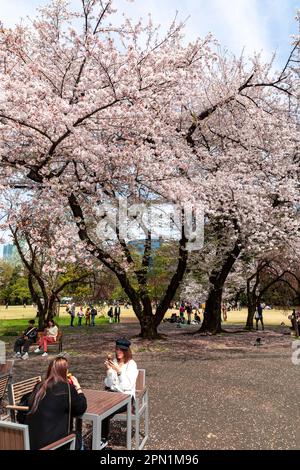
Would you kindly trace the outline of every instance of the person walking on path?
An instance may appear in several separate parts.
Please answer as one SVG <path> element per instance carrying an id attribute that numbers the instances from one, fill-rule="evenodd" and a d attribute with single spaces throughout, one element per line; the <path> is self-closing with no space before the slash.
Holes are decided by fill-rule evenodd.
<path id="1" fill-rule="evenodd" d="M 258 330 L 258 322 L 260 321 L 262 326 L 262 330 L 264 330 L 263 315 L 263 308 L 260 302 L 257 305 L 257 309 L 255 314 L 256 326 L 256 330 Z"/>
<path id="2" fill-rule="evenodd" d="M 115 322 L 118 322 L 119 324 L 120 320 L 120 316 L 121 310 L 119 304 L 118 304 L 115 306 L 114 315 Z"/>

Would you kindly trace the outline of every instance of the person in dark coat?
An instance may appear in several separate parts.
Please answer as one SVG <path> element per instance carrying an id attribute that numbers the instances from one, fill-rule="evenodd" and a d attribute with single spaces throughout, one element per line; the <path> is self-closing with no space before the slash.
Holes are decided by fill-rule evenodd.
<path id="1" fill-rule="evenodd" d="M 50 362 L 45 380 L 38 384 L 28 400 L 30 410 L 21 421 L 29 426 L 30 449 L 36 450 L 48 445 L 68 435 L 72 430 L 71 426 L 72 418 L 82 415 L 86 411 L 87 405 L 85 396 L 76 377 L 67 378 L 68 370 L 68 363 L 66 358 L 62 357 L 57 357 Z"/>
<path id="2" fill-rule="evenodd" d="M 23 359 L 27 359 L 28 357 L 28 353 L 30 345 L 35 343 L 37 339 L 38 334 L 38 330 L 35 326 L 35 320 L 29 320 L 28 325 L 22 336 L 17 339 L 14 346 L 15 357 L 22 357 Z M 22 351 L 22 346 L 23 348 L 23 354 Z"/>
<path id="3" fill-rule="evenodd" d="M 121 309 L 118 303 L 115 307 L 114 312 L 114 316 L 115 322 L 119 322 L 118 323 L 120 322 L 120 317 Z"/>

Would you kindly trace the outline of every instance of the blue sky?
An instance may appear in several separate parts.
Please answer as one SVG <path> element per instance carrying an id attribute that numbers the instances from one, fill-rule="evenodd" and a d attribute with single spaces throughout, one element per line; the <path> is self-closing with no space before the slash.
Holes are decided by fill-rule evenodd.
<path id="1" fill-rule="evenodd" d="M 254 50 L 263 52 L 264 58 L 269 58 L 273 51 L 277 51 L 277 66 L 283 65 L 290 49 L 291 35 L 297 33 L 297 24 L 294 18 L 300 7 L 300 0 L 167 0 L 135 0 L 132 4 L 124 0 L 115 0 L 120 13 L 126 11 L 128 15 L 137 18 L 142 17 L 146 18 L 149 11 L 153 16 L 154 21 L 166 27 L 173 18 L 177 9 L 180 20 L 190 17 L 187 23 L 186 32 L 187 39 L 191 40 L 198 36 L 202 36 L 211 31 L 219 41 L 223 47 L 239 55 L 244 46 L 246 54 L 251 54 Z M 21 17 L 33 14 L 37 6 L 47 4 L 49 0 L 0 0 L 0 19 L 7 25 L 12 26 Z M 72 6 L 81 5 L 81 0 L 70 0 Z"/>

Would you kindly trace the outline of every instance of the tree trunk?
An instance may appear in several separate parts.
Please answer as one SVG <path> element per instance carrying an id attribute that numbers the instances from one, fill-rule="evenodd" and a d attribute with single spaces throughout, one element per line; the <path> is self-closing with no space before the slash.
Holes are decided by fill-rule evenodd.
<path id="1" fill-rule="evenodd" d="M 235 262 L 242 250 L 242 245 L 238 238 L 233 248 L 226 256 L 220 270 L 212 272 L 209 280 L 211 285 L 205 307 L 203 323 L 198 331 L 201 332 L 208 332 L 214 334 L 220 333 L 222 331 L 221 322 L 221 308 L 223 288 L 227 278 Z"/>
<path id="2" fill-rule="evenodd" d="M 39 322 L 38 328 L 41 332 L 44 328 L 44 324 L 46 316 L 46 311 L 40 299 L 40 297 L 36 291 L 34 285 L 34 279 L 31 273 L 28 273 L 28 285 L 33 301 L 37 306 L 37 310 L 38 324 Z"/>
<path id="3" fill-rule="evenodd" d="M 256 303 L 251 301 L 248 301 L 248 312 L 246 324 L 245 329 L 249 330 L 253 330 L 254 328 L 253 321 L 256 309 Z"/>
<path id="4" fill-rule="evenodd" d="M 209 332 L 215 334 L 222 332 L 221 321 L 221 313 L 222 291 L 222 287 L 218 286 L 219 287 L 213 286 L 210 290 L 208 296 L 205 307 L 204 316 L 203 322 L 198 332 Z"/>
<path id="5" fill-rule="evenodd" d="M 146 295 L 144 298 L 137 300 L 136 293 L 134 298 L 130 298 L 134 311 L 139 321 L 141 330 L 139 335 L 141 338 L 148 339 L 152 340 L 157 339 L 160 337 L 157 330 L 160 322 L 157 322 L 157 318 L 153 315 L 152 306 L 150 299 Z"/>
<path id="6" fill-rule="evenodd" d="M 140 335 L 143 339 L 147 339 L 152 340 L 159 339 L 160 337 L 157 330 L 158 325 L 153 314 L 152 315 L 146 314 L 143 312 L 140 320 L 140 324 L 141 330 Z"/>
<path id="7" fill-rule="evenodd" d="M 50 295 L 50 297 L 47 303 L 48 303 L 47 314 L 47 321 L 52 320 L 55 315 L 55 306 L 56 296 L 54 295 Z"/>

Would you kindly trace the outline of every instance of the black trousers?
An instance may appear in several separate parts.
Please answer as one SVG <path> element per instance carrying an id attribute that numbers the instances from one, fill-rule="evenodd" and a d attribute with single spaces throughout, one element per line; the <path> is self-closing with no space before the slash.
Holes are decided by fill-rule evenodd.
<path id="1" fill-rule="evenodd" d="M 14 347 L 14 352 L 17 353 L 17 352 L 21 353 L 22 352 L 22 348 L 23 346 L 23 351 L 24 353 L 28 353 L 30 345 L 33 344 L 34 341 L 30 339 L 26 340 L 25 339 L 21 337 L 16 340 Z"/>
<path id="2" fill-rule="evenodd" d="M 116 414 L 122 413 L 127 411 L 127 407 L 126 405 L 111 415 L 106 418 L 102 421 L 102 439 L 106 439 L 107 440 L 109 435 L 110 421 Z"/>
<path id="3" fill-rule="evenodd" d="M 258 322 L 260 321 L 262 326 L 262 330 L 264 330 L 264 327 L 263 318 L 261 317 L 257 318 L 256 319 L 256 330 L 258 330 Z"/>

